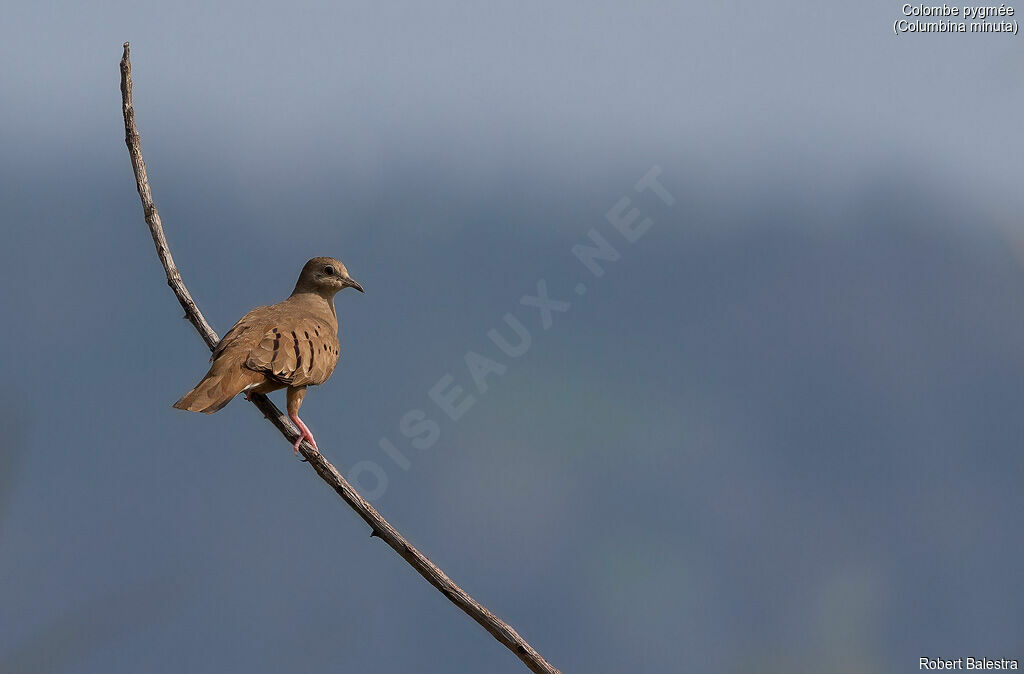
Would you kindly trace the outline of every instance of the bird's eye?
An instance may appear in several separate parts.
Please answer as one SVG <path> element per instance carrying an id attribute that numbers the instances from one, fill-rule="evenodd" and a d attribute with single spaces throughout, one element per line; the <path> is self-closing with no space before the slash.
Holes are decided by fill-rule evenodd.
<path id="1" fill-rule="evenodd" d="M 327 275 L 333 275 L 335 271 L 333 267 L 331 266 L 326 266 L 324 269 L 324 273 Z"/>

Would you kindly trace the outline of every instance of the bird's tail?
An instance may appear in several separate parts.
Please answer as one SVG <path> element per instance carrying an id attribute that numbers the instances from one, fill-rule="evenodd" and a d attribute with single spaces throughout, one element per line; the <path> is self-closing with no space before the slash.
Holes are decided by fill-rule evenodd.
<path id="1" fill-rule="evenodd" d="M 226 406 L 237 394 L 254 385 L 261 383 L 265 379 L 262 374 L 240 367 L 228 372 L 216 371 L 214 366 L 207 374 L 195 387 L 176 402 L 172 407 L 183 410 L 211 414 Z"/>

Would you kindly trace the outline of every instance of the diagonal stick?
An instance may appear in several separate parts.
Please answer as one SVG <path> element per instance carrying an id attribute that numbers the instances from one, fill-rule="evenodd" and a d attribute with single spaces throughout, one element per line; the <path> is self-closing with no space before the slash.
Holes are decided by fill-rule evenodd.
<path id="1" fill-rule="evenodd" d="M 529 669 L 537 674 L 561 674 L 508 625 L 458 586 L 438 567 L 414 547 L 371 506 L 320 453 L 304 440 L 299 449 L 314 471 L 372 528 L 371 536 L 378 536 L 443 595 L 473 619 L 524 662 Z M 205 319 L 185 285 L 170 253 L 160 217 L 153 201 L 134 117 L 129 43 L 125 42 L 120 64 L 122 104 L 126 136 L 126 140 L 145 217 L 169 285 L 193 325 L 212 351 L 220 338 Z M 292 444 L 300 434 L 289 420 L 265 395 L 253 394 L 250 400 Z"/>

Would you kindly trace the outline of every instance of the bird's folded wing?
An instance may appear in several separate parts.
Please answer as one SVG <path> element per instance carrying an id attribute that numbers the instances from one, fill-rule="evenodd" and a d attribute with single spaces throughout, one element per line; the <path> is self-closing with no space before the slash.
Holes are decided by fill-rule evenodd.
<path id="1" fill-rule="evenodd" d="M 214 361 L 229 349 L 239 349 L 244 353 L 256 345 L 263 335 L 267 327 L 268 322 L 273 314 L 273 308 L 269 306 L 262 306 L 254 309 L 243 316 L 223 337 L 217 345 L 212 354 L 210 360 Z"/>
<path id="2" fill-rule="evenodd" d="M 250 352 L 245 364 L 247 368 L 261 372 L 283 384 L 294 386 L 316 385 L 324 382 L 333 371 L 339 356 L 338 341 L 332 330 L 322 322 L 310 317 L 280 317 L 281 319 L 264 332 L 263 336 Z"/>

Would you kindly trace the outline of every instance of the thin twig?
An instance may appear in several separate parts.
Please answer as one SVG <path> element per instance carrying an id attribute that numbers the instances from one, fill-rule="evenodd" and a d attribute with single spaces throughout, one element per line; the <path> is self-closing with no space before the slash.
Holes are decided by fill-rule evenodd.
<path id="1" fill-rule="evenodd" d="M 315 471 L 372 529 L 371 535 L 381 538 L 434 587 L 522 660 L 531 671 L 540 674 L 561 674 L 550 664 L 506 623 L 474 599 L 455 583 L 438 567 L 414 547 L 377 512 L 345 479 L 338 470 L 307 442 L 300 444 L 300 451 Z M 159 215 L 153 201 L 134 117 L 129 43 L 125 42 L 120 66 L 122 102 L 127 145 L 145 215 L 160 261 L 166 273 L 167 281 L 190 321 L 212 351 L 220 338 L 206 321 L 185 285 L 170 253 Z M 300 434 L 288 418 L 265 395 L 253 394 L 250 400 L 292 444 Z"/>

